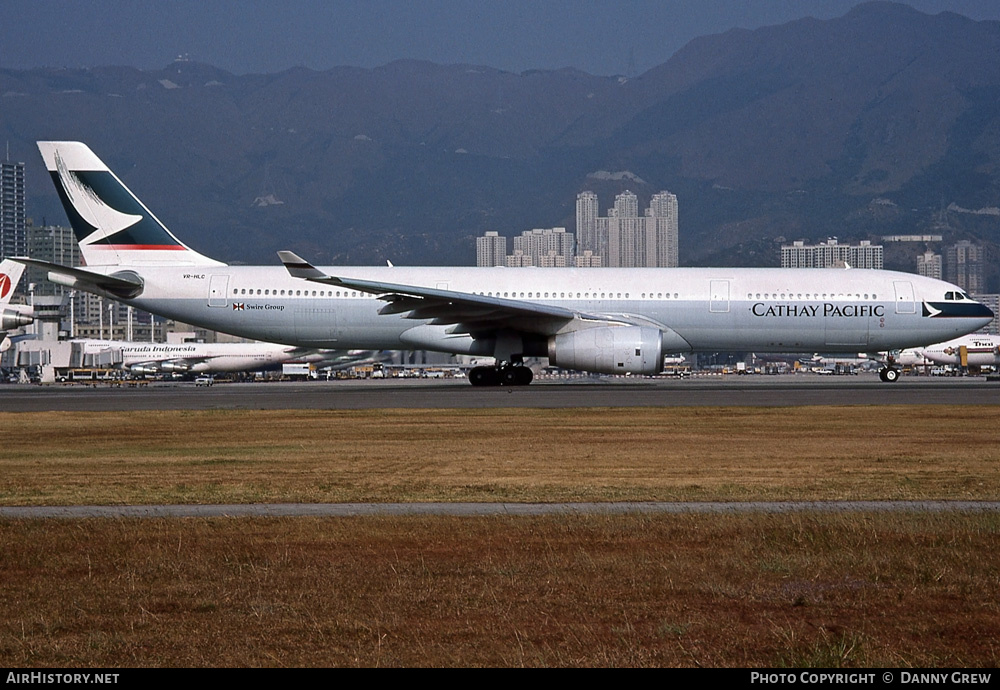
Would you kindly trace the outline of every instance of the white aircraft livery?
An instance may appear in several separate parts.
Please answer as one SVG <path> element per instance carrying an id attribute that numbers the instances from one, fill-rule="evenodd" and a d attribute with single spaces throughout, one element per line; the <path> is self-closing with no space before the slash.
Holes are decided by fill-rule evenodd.
<path id="1" fill-rule="evenodd" d="M 106 296 L 179 321 L 253 339 L 312 348 L 433 351 L 495 358 L 497 365 L 473 368 L 468 378 L 475 385 L 525 385 L 533 378 L 524 357 L 547 357 L 553 366 L 610 374 L 656 374 L 663 369 L 664 355 L 699 351 L 848 352 L 894 350 L 947 340 L 979 329 L 991 320 L 992 312 L 949 283 L 912 274 L 878 270 L 707 268 L 612 268 L 316 267 L 291 252 L 280 251 L 281 266 L 230 266 L 204 256 L 180 242 L 87 146 L 78 142 L 38 142 L 38 146 L 79 242 L 86 268 L 71 268 L 29 259 L 23 262 L 47 268 L 49 280 Z M 890 365 L 883 370 L 885 380 L 895 380 L 899 372 Z"/>
<path id="2" fill-rule="evenodd" d="M 33 314 L 30 307 L 10 304 L 11 300 L 25 268 L 24 264 L 13 261 L 5 258 L 0 264 L 0 352 L 5 351 L 11 347 L 11 341 L 7 337 L 7 331 L 13 330 L 32 323 L 33 319 Z"/>
<path id="3" fill-rule="evenodd" d="M 976 367 L 1000 365 L 1000 336 L 985 334 L 973 334 L 945 342 L 931 345 L 921 348 L 923 357 L 937 364 Z"/>
<path id="4" fill-rule="evenodd" d="M 194 374 L 251 371 L 257 371 L 274 367 L 282 363 L 313 354 L 316 350 L 278 344 L 256 342 L 252 343 L 160 343 L 87 339 L 73 341 L 81 344 L 84 355 L 107 355 L 117 362 L 117 366 L 134 374 L 153 374 L 164 373 L 179 374 L 190 373 Z"/>

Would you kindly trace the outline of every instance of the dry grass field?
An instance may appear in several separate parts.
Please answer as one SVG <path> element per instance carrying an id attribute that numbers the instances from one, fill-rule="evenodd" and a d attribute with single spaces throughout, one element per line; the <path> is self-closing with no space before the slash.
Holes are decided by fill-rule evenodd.
<path id="1" fill-rule="evenodd" d="M 697 514 L 560 516 L 556 517 L 428 517 L 0 520 L 0 665 L 11 667 L 272 666 L 436 666 L 983 667 L 1000 664 L 1000 513 Z M 0 505 L 329 501 L 420 501 L 997 499 L 1000 483 L 1000 426 L 996 407 L 883 407 L 513 410 L 62 413 L 0 416 L 5 439 L 0 464 Z"/>
<path id="2" fill-rule="evenodd" d="M 504 501 L 942 499 L 997 499 L 1000 482 L 1000 415 L 995 407 L 832 407 L 716 408 L 412 410 L 338 411 L 193 411 L 0 414 L 4 441 L 0 472 L 0 505 L 404 501 Z"/>

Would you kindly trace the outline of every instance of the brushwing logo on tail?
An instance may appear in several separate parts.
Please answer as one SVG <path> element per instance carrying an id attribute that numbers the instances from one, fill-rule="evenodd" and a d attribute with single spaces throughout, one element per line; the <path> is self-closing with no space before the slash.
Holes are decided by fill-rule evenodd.
<path id="1" fill-rule="evenodd" d="M 143 209 L 141 205 L 121 183 L 109 171 L 92 171 L 70 170 L 57 150 L 55 156 L 56 170 L 53 175 L 57 188 L 63 191 L 68 212 L 72 209 L 77 216 L 70 219 L 81 245 L 119 249 L 184 250 L 183 246 Z"/>
<path id="2" fill-rule="evenodd" d="M 10 277 L 4 273 L 0 273 L 0 299 L 6 298 L 10 292 L 12 287 L 12 282 Z"/>

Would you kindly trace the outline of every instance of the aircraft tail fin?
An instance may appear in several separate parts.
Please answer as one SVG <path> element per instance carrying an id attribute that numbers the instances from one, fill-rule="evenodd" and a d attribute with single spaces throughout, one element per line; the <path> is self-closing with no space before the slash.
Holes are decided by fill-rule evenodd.
<path id="1" fill-rule="evenodd" d="M 217 261 L 196 252 L 179 241 L 156 217 L 86 145 L 80 142 L 61 142 L 41 141 L 37 144 L 76 235 L 84 262 L 89 266 L 146 265 L 223 265 Z"/>
<path id="2" fill-rule="evenodd" d="M 24 265 L 10 259 L 4 259 L 0 264 L 0 306 L 4 307 L 9 303 L 25 269 Z"/>
<path id="3" fill-rule="evenodd" d="M 0 341 L 7 345 L 0 350 L 9 347 L 9 340 L 5 338 L 6 331 L 30 324 L 34 320 L 30 307 L 10 304 L 11 299 L 25 269 L 24 265 L 6 258 L 0 264 Z"/>

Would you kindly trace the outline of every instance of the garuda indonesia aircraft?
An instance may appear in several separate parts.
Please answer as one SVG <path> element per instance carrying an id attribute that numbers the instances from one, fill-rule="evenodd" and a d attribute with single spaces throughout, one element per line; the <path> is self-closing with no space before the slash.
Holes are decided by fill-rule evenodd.
<path id="1" fill-rule="evenodd" d="M 76 340 L 82 347 L 83 354 L 92 356 L 106 354 L 118 359 L 120 368 L 135 374 L 190 374 L 258 371 L 271 368 L 299 358 L 320 357 L 319 351 L 278 344 L 258 342 L 248 343 L 159 343 L 89 339 Z"/>
<path id="2" fill-rule="evenodd" d="M 474 385 L 524 385 L 533 378 L 522 358 L 543 357 L 561 368 L 612 374 L 654 374 L 662 371 L 664 354 L 724 350 L 768 352 L 848 352 L 894 350 L 946 340 L 981 328 L 993 313 L 952 284 L 911 274 L 877 270 L 706 268 L 573 268 L 316 267 L 289 251 L 278 252 L 284 266 L 230 266 L 200 254 L 179 241 L 87 146 L 78 142 L 39 142 L 39 148 L 79 241 L 86 268 L 70 268 L 29 259 L 24 262 L 47 268 L 49 280 L 113 298 L 163 316 L 247 338 L 313 348 L 392 350 L 413 349 L 495 357 L 496 366 L 476 367 L 468 376 Z M 883 370 L 883 379 L 896 380 L 897 370 L 890 365 Z"/>

